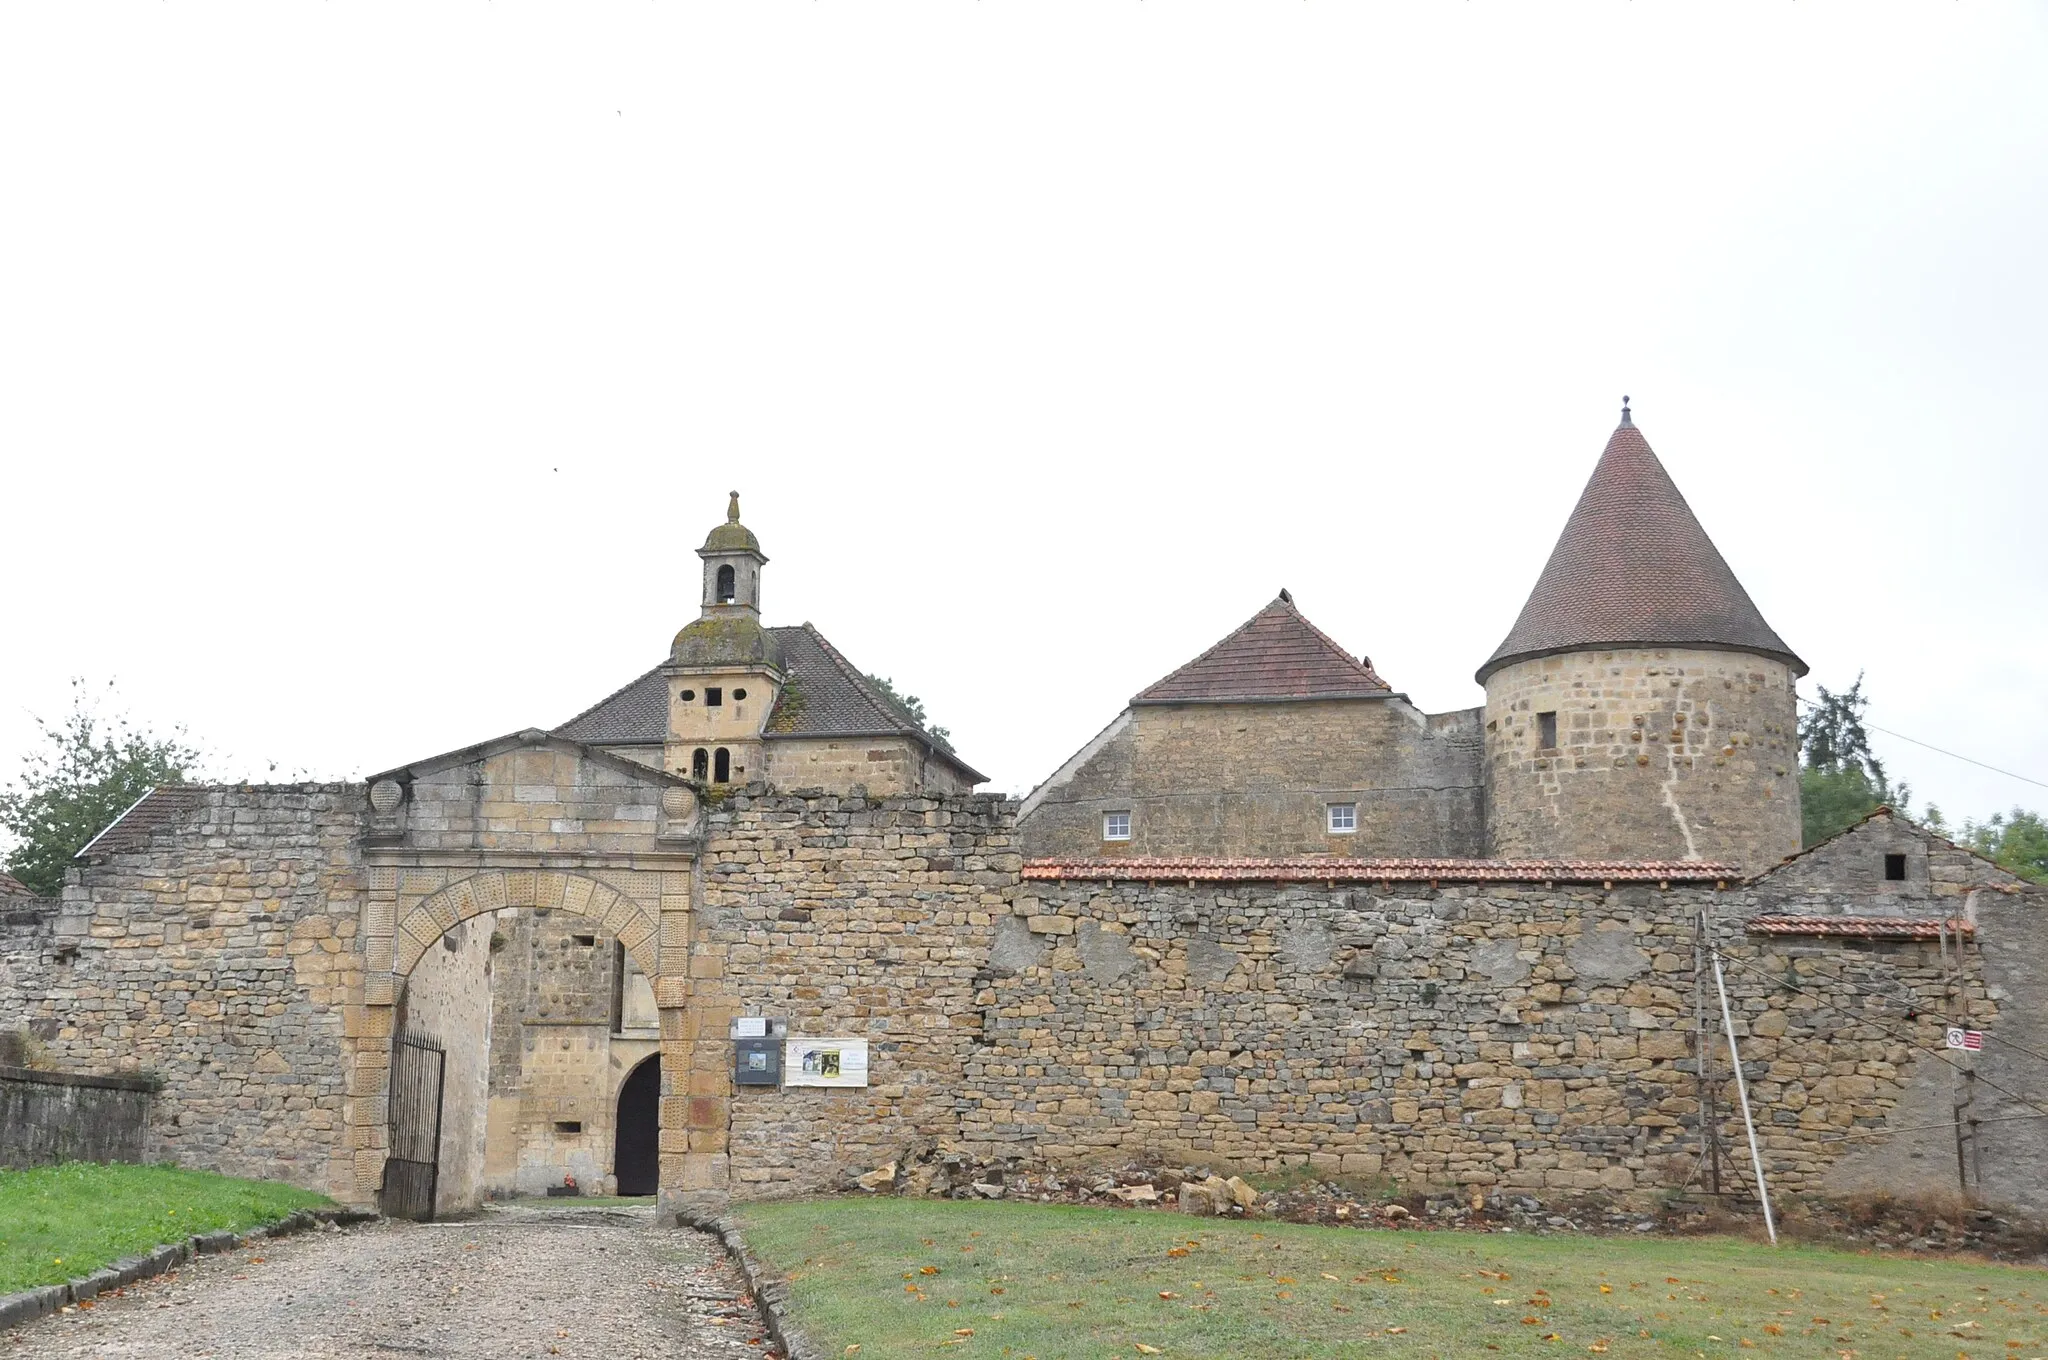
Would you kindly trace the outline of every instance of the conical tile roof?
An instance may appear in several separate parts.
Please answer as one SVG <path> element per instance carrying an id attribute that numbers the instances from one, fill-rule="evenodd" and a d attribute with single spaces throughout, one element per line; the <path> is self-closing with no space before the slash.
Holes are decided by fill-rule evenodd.
<path id="1" fill-rule="evenodd" d="M 1364 658 L 1355 659 L 1300 615 L 1286 591 L 1211 649 L 1134 697 L 1133 704 L 1204 702 L 1250 702 L 1340 698 L 1378 698 L 1392 692 Z"/>
<path id="2" fill-rule="evenodd" d="M 1694 515 L 1624 406 L 1623 415 L 1524 608 L 1506 639 L 1476 675 L 1479 681 L 1510 662 L 1565 652 L 1639 646 L 1682 646 L 1756 653 L 1786 662 L 1800 676 L 1808 669 L 1767 623 Z"/>

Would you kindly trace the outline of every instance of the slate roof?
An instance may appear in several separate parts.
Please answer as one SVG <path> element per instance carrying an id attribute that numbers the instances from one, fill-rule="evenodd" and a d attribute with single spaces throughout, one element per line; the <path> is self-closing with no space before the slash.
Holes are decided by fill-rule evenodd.
<path id="1" fill-rule="evenodd" d="M 1299 701 L 1312 699 L 1375 698 L 1391 695 L 1391 689 L 1373 670 L 1368 659 L 1352 657 L 1302 616 L 1285 591 L 1276 599 L 1210 649 L 1132 698 L 1132 704 Z"/>
<path id="2" fill-rule="evenodd" d="M 594 745 L 634 744 L 659 745 L 665 741 L 668 715 L 668 684 L 659 664 L 553 730 L 558 737 Z"/>
<path id="3" fill-rule="evenodd" d="M 0 870 L 0 898 L 15 897 L 35 897 L 33 890 L 16 878 Z"/>
<path id="4" fill-rule="evenodd" d="M 1028 880 L 1320 882 L 1542 882 L 1587 883 L 1635 882 L 1734 883 L 1744 876 L 1740 865 L 1698 861 L 1634 861 L 1582 859 L 1508 860 L 1438 858 L 1362 858 L 1301 856 L 1293 857 L 1155 857 L 1048 859 L 1026 861 L 1022 876 Z"/>
<path id="5" fill-rule="evenodd" d="M 1509 662 L 1564 652 L 1632 646 L 1684 646 L 1753 652 L 1787 662 L 1799 676 L 1808 669 L 1768 625 L 1625 410 L 1516 623 L 1502 644 L 1476 674 L 1479 681 Z"/>
<path id="6" fill-rule="evenodd" d="M 787 680 L 763 731 L 767 738 L 854 736 L 906 736 L 918 741 L 977 783 L 987 781 L 884 698 L 844 656 L 809 623 L 768 629 L 779 647 Z M 659 664 L 553 730 L 556 736 L 593 745 L 660 745 L 666 737 L 668 684 Z"/>

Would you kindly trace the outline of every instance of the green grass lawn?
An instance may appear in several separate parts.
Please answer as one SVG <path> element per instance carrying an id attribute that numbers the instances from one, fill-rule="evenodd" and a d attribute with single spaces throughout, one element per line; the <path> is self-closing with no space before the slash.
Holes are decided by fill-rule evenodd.
<path id="1" fill-rule="evenodd" d="M 1629 1356 L 1939 1357 L 2048 1357 L 2048 1270 L 1926 1258 L 1891 1258 L 1722 1238 L 1656 1239 L 1340 1229 L 1057 1206 L 888 1199 L 838 1199 L 749 1205 L 739 1217 L 755 1252 L 792 1279 L 796 1322 L 829 1354 L 873 1359 L 930 1355 L 1047 1360 L 1199 1360 L 1306 1360 L 1310 1357 Z"/>
<path id="2" fill-rule="evenodd" d="M 195 1234 L 220 1230 L 242 1230 L 282 1218 L 294 1210 L 330 1204 L 327 1197 L 278 1183 L 243 1180 L 162 1166 L 74 1164 L 25 1170 L 0 1170 L 0 1294 L 86 1275 L 116 1260 Z"/>

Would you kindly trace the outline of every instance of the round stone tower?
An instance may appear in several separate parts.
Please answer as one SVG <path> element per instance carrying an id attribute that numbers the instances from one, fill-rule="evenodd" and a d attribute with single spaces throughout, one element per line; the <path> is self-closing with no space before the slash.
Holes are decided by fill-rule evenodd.
<path id="1" fill-rule="evenodd" d="M 1625 399 L 1621 420 L 1507 640 L 1476 674 L 1484 688 L 1489 851 L 1497 857 L 1707 860 L 1759 871 L 1800 848 L 1801 820 L 1794 683 L 1807 669 L 1763 619 L 1631 419 Z"/>

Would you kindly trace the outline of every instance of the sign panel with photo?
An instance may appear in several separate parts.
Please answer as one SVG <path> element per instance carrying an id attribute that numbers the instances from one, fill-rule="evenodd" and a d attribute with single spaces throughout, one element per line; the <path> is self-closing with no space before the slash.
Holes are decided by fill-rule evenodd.
<path id="1" fill-rule="evenodd" d="M 854 1038 L 789 1038 L 785 1044 L 784 1084 L 788 1086 L 863 1087 L 868 1086 L 868 1046 L 866 1040 Z"/>

